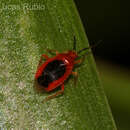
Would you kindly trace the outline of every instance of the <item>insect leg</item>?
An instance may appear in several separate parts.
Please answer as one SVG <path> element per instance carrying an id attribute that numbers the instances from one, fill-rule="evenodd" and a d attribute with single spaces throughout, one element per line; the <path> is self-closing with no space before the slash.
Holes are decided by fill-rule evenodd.
<path id="1" fill-rule="evenodd" d="M 41 61 L 43 57 L 47 60 L 50 58 L 45 54 L 44 53 L 41 57 Z"/>
<path id="2" fill-rule="evenodd" d="M 74 64 L 78 64 L 82 62 L 81 58 L 80 60 L 78 60 L 74 61 Z"/>
<path id="3" fill-rule="evenodd" d="M 63 93 L 64 91 L 64 84 L 61 85 L 61 90 L 60 90 L 54 94 L 50 96 L 49 96 L 46 98 L 45 99 L 43 102 L 45 102 L 56 97 L 57 96 Z"/>
<path id="4" fill-rule="evenodd" d="M 49 49 L 47 49 L 47 52 L 52 53 L 50 54 L 55 53 L 57 56 L 59 53 L 59 52 L 55 50 Z"/>
<path id="5" fill-rule="evenodd" d="M 78 78 L 78 73 L 76 72 L 72 72 L 72 75 L 74 75 L 74 85 L 76 86 Z"/>
<path id="6" fill-rule="evenodd" d="M 84 56 L 79 60 L 77 60 L 73 63 L 75 64 L 79 64 L 80 63 L 81 64 L 85 61 L 86 55 L 82 55 Z"/>
<path id="7" fill-rule="evenodd" d="M 45 58 L 45 60 L 48 60 L 50 58 L 45 54 L 43 54 L 40 59 L 39 62 L 38 67 L 37 65 L 37 70 L 42 63 L 43 58 Z"/>

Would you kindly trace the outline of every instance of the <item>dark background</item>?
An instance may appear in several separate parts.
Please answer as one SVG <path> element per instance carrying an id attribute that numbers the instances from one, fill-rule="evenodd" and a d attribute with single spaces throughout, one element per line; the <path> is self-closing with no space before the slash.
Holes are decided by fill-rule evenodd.
<path id="1" fill-rule="evenodd" d="M 91 1 L 87 1 L 75 0 L 76 5 L 77 7 L 84 26 L 86 31 L 90 44 L 98 42 L 100 40 L 102 40 L 100 47 L 97 47 L 95 52 L 93 53 L 97 56 L 106 60 L 108 60 L 121 65 L 128 67 L 130 66 L 129 54 L 130 48 L 130 12 L 129 8 L 130 3 L 127 3 L 127 1 L 125 1 L 122 3 L 121 4 L 121 0 L 101 0 L 95 1 L 97 0 Z"/>

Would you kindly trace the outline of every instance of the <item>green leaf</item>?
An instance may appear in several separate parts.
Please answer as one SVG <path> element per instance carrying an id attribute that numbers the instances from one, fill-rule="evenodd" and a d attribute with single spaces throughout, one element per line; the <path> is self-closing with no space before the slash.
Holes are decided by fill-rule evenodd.
<path id="1" fill-rule="evenodd" d="M 75 6 L 72 0 L 38 0 L 36 3 L 32 0 L 25 1 L 27 0 L 11 0 L 13 1 L 7 0 L 5 1 L 1 0 L 0 5 L 1 5 L 0 16 L 0 106 L 0 127 L 10 129 L 10 128 L 21 129 L 34 129 L 39 128 L 48 129 L 52 130 L 57 129 L 97 130 L 114 130 L 116 129 L 108 104 L 102 88 L 97 74 L 96 67 L 92 54 L 88 55 L 84 63 L 81 67 L 75 69 L 79 74 L 77 86 L 74 86 L 73 82 L 72 77 L 65 83 L 65 88 L 64 95 L 58 97 L 47 102 L 43 103 L 44 98 L 55 92 L 49 93 L 45 93 L 39 94 L 35 92 L 33 88 L 34 84 L 34 77 L 36 70 L 41 54 L 46 53 L 46 48 L 55 49 L 61 52 L 72 49 L 73 45 L 73 39 L 75 35 L 77 43 L 77 49 L 79 50 L 85 47 L 88 47 L 88 42 L 78 14 Z"/>

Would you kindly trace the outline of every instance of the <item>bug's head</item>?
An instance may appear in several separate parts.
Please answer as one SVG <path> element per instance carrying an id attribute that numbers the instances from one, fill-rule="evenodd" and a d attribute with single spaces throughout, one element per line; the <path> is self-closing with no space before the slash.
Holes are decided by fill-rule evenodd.
<path id="1" fill-rule="evenodd" d="M 74 59 L 78 57 L 77 53 L 74 51 L 72 50 L 68 52 L 68 55 L 72 58 L 70 59 Z"/>

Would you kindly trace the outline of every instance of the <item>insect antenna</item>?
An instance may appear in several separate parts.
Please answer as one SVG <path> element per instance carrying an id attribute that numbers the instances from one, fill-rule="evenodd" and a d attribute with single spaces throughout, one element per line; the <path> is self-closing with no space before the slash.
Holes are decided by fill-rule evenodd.
<path id="1" fill-rule="evenodd" d="M 84 48 L 78 51 L 77 53 L 79 54 L 84 51 L 90 49 L 94 48 L 99 45 L 102 41 L 103 40 L 99 40 L 97 43 L 89 47 Z"/>
<path id="2" fill-rule="evenodd" d="M 74 35 L 74 41 L 73 46 L 73 50 L 76 51 L 76 37 Z"/>

